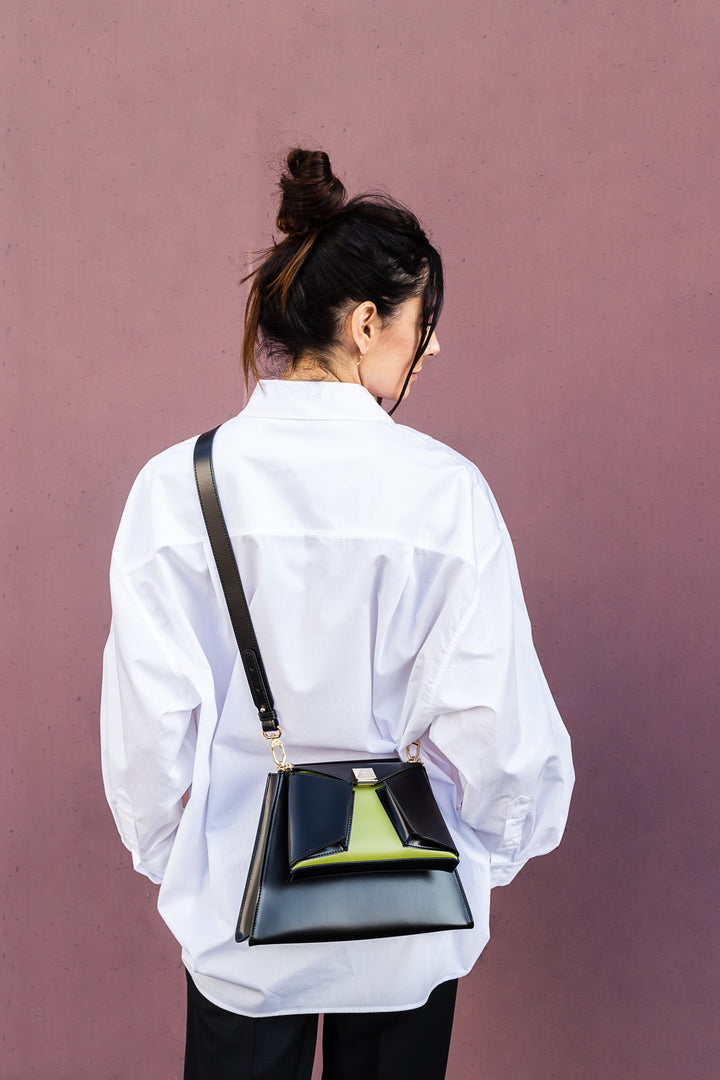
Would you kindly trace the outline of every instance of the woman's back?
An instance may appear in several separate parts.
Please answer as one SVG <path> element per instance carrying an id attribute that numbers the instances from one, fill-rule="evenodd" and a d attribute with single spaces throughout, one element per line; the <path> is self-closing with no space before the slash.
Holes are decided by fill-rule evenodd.
<path id="1" fill-rule="evenodd" d="M 382 943 L 379 958 L 368 943 L 339 944 L 336 953 L 353 954 L 352 979 L 324 980 L 319 1001 L 290 981 L 284 1006 L 295 1011 L 361 1007 L 372 984 L 377 1007 L 407 1007 L 418 1002 L 421 969 L 434 984 L 468 970 L 487 937 L 488 850 L 457 811 L 458 795 L 451 785 L 463 763 L 448 758 L 437 735 L 446 712 L 474 708 L 481 726 L 483 702 L 503 696 L 529 669 L 538 723 L 554 723 L 553 705 L 538 681 L 528 630 L 511 626 L 522 604 L 506 533 L 494 503 L 475 467 L 440 443 L 395 424 L 363 388 L 343 384 L 276 381 L 257 388 L 247 408 L 218 432 L 214 456 L 218 487 L 291 761 L 393 754 L 430 728 L 423 751 L 441 806 L 464 851 L 463 876 L 478 927 L 472 933 Z M 150 713 L 158 707 L 152 653 L 178 673 L 177 697 L 195 711 L 193 725 L 172 731 L 177 709 L 167 719 L 165 756 L 142 775 L 150 803 L 157 799 L 158 828 L 147 832 L 156 845 L 140 855 L 140 863 L 159 872 L 172 840 L 159 908 L 184 947 L 184 958 L 199 988 L 228 1007 L 260 1014 L 279 1005 L 266 970 L 254 987 L 252 954 L 239 955 L 233 937 L 239 887 L 249 859 L 255 822 L 270 758 L 258 725 L 215 572 L 194 487 L 189 442 L 155 458 L 142 473 L 130 499 L 116 545 L 113 574 L 146 614 L 149 640 L 132 640 L 143 661 L 132 675 L 133 693 Z M 476 610 L 501 589 L 502 604 L 481 619 L 507 627 L 483 661 L 461 655 Z M 162 810 L 193 786 L 175 838 L 163 836 Z M 328 948 L 305 946 L 291 964 L 304 970 L 313 948 L 328 960 Z M 112 664 L 113 647 L 126 656 L 128 644 L 110 641 L 106 668 Z M 217 988 L 232 974 L 250 985 Z M 508 627 L 520 655 L 508 656 Z M 397 953 L 379 985 L 376 972 Z"/>

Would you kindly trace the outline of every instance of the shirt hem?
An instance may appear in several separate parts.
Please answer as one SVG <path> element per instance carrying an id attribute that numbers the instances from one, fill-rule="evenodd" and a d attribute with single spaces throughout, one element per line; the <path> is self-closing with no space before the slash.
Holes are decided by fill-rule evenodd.
<path id="1" fill-rule="evenodd" d="M 213 984 L 223 981 L 193 971 L 188 961 L 183 957 L 184 965 L 198 992 L 213 1004 L 227 1011 L 240 1015 L 256 1018 L 275 1016 L 302 1015 L 319 1015 L 323 1014 L 403 1012 L 418 1008 L 426 1004 L 432 992 L 443 983 L 462 978 L 471 971 L 476 961 L 472 962 L 468 968 L 445 974 L 434 983 L 423 996 L 407 1004 L 388 1004 L 382 1003 L 370 1005 L 328 1005 L 316 1008 L 292 1007 L 272 1009 L 267 1011 L 248 1013 L 232 1007 L 228 1002 L 222 1000 L 208 988 L 208 983 Z"/>

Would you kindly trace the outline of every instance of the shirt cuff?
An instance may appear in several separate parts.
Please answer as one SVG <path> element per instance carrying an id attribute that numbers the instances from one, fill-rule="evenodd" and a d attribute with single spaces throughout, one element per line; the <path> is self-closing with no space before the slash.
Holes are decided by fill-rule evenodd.
<path id="1" fill-rule="evenodd" d="M 503 837 L 498 849 L 491 853 L 490 862 L 491 887 L 506 885 L 516 876 L 527 860 L 518 858 L 525 824 L 533 809 L 533 801 L 530 796 L 520 795 L 508 804 Z"/>

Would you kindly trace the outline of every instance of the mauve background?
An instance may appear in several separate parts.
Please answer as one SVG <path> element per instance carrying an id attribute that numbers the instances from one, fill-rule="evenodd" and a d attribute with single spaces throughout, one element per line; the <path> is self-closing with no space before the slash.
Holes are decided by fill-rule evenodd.
<path id="1" fill-rule="evenodd" d="M 710 1080 L 718 1075 L 717 623 L 720 51 L 720 9 L 714 0 L 365 2 L 60 0 L 15 0 L 5 18 L 7 247 L 5 292 L 3 617 L 9 656 L 3 690 L 4 860 L 3 1078 L 170 1080 L 181 1075 L 184 985 L 177 947 L 154 910 L 155 888 L 132 872 L 103 799 L 97 746 L 100 659 L 109 621 L 107 572 L 112 539 L 131 480 L 150 455 L 235 413 L 244 401 L 237 366 L 247 252 L 266 245 L 272 232 L 274 162 L 293 143 L 324 147 L 352 191 L 384 185 L 424 218 L 446 260 L 449 298 L 439 330 L 443 357 L 429 364 L 398 418 L 451 443 L 478 463 L 495 490 L 515 540 L 538 649 L 575 746 L 579 781 L 563 846 L 494 895 L 493 940 L 462 988 L 448 1078 L 494 1080 Z"/>

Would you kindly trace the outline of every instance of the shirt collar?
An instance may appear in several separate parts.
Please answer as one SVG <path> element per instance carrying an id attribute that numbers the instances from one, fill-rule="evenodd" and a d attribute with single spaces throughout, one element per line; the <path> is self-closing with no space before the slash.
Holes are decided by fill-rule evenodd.
<path id="1" fill-rule="evenodd" d="M 362 385 L 351 383 L 289 380 L 264 380 L 259 381 L 242 413 L 244 417 L 272 418 L 296 420 L 349 420 L 393 422 L 389 416 L 372 395 Z"/>

